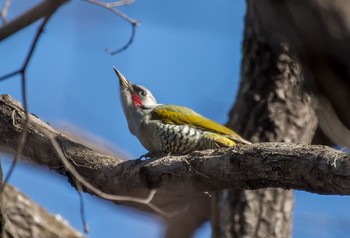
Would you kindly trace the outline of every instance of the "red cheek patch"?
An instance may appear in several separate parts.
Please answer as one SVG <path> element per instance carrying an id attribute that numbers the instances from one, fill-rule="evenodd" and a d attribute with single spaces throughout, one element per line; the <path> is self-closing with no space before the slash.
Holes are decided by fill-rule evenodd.
<path id="1" fill-rule="evenodd" d="M 138 95 L 134 93 L 131 94 L 131 95 L 133 102 L 134 105 L 138 107 L 142 107 L 142 103 Z"/>

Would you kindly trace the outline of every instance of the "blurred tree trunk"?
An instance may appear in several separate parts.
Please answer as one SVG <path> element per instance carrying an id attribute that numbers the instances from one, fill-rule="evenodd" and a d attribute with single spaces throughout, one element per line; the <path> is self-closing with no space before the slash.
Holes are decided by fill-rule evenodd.
<path id="1" fill-rule="evenodd" d="M 309 93 L 303 90 L 304 79 L 300 63 L 290 51 L 287 43 L 281 42 L 277 45 L 270 45 L 259 25 L 259 20 L 254 11 L 253 2 L 248 0 L 243 45 L 243 56 L 241 70 L 241 82 L 237 100 L 230 114 L 229 126 L 234 129 L 247 139 L 253 142 L 273 141 L 280 142 L 289 142 L 309 144 L 313 137 L 317 124 L 317 119 L 315 111 L 315 106 Z M 293 194 L 291 190 L 276 189 L 242 190 L 236 190 L 222 191 L 216 196 L 214 208 L 213 237 L 291 237 L 292 224 Z"/>

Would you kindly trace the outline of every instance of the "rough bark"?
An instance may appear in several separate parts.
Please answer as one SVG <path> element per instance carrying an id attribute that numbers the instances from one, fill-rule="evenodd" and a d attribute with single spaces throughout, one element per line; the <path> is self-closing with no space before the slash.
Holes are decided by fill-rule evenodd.
<path id="1" fill-rule="evenodd" d="M 23 153 L 24 159 L 49 168 L 67 177 L 73 186 L 77 186 L 71 175 L 67 173 L 49 139 L 41 130 L 46 129 L 55 135 L 57 140 L 60 144 L 63 151 L 67 157 L 75 167 L 75 169 L 93 185 L 103 191 L 110 194 L 127 195 L 134 197 L 145 197 L 149 195 L 150 190 L 141 178 L 140 171 L 144 164 L 142 160 L 125 161 L 124 163 L 120 156 L 111 156 L 109 152 L 104 154 L 100 151 L 95 151 L 56 131 L 47 124 L 41 121 L 35 115 L 30 115 L 30 122 L 27 143 Z M 164 212 L 171 213 L 175 211 L 181 211 L 177 215 L 164 218 L 168 229 L 166 236 L 170 237 L 187 237 L 191 236 L 195 229 L 209 218 L 209 207 L 202 204 L 209 204 L 209 196 L 200 191 L 184 190 L 179 194 L 169 192 L 170 188 L 159 188 L 156 195 L 152 201 L 152 203 L 160 207 Z M 2 95 L 0 98 L 0 150 L 9 153 L 15 153 L 24 121 L 25 115 L 21 106 L 8 96 Z M 145 211 L 151 211 L 148 207 L 138 204 L 129 205 Z M 181 222 L 181 226 L 176 226 Z M 186 223 L 182 223 L 185 219 Z"/>
<path id="2" fill-rule="evenodd" d="M 39 238 L 48 238 L 46 237 L 55 238 L 65 237 L 76 238 L 83 238 L 85 236 L 71 228 L 67 222 L 63 218 L 58 215 L 53 216 L 37 204 L 32 201 L 25 195 L 16 189 L 9 185 L 5 187 L 4 198 L 4 205 L 7 218 L 5 228 L 6 232 L 4 237 Z"/>
<path id="3" fill-rule="evenodd" d="M 107 193 L 137 196 L 145 196 L 149 193 L 149 189 L 161 189 L 165 199 L 169 193 L 186 195 L 191 194 L 195 191 L 203 192 L 208 191 L 214 191 L 227 188 L 239 188 L 254 189 L 270 187 L 294 188 L 316 193 L 327 194 L 350 194 L 349 177 L 350 156 L 347 154 L 325 146 L 307 145 L 287 143 L 258 143 L 251 145 L 239 145 L 230 149 L 211 150 L 196 152 L 189 155 L 179 156 L 167 156 L 144 160 L 139 159 L 124 161 L 113 156 L 94 151 L 74 141 L 61 133 L 56 131 L 36 117 L 31 116 L 30 120 L 27 143 L 23 155 L 25 159 L 47 167 L 61 174 L 69 176 L 63 166 L 48 138 L 40 131 L 39 127 L 44 127 L 54 133 L 57 141 L 59 141 L 65 154 L 77 171 L 98 188 Z M 24 112 L 17 103 L 7 96 L 0 96 L 0 131 L 2 135 L 0 142 L 2 151 L 12 151 L 16 148 L 23 123 Z"/>
<path id="4" fill-rule="evenodd" d="M 340 120 L 335 120 L 329 117 L 333 112 L 324 107 L 319 107 L 318 112 L 321 126 L 328 138 L 323 138 L 326 142 L 330 137 L 333 142 L 342 145 L 349 145 L 349 131 L 350 119 L 348 111 L 349 93 L 350 89 L 348 67 L 350 61 L 348 43 L 350 38 L 349 21 L 350 4 L 347 0 L 305 1 L 283 1 L 264 0 L 260 1 L 248 1 L 248 13 L 246 21 L 245 44 L 244 50 L 245 56 L 242 66 L 242 78 L 241 91 L 236 105 L 231 116 L 231 126 L 253 141 L 280 141 L 308 143 L 315 122 L 312 105 L 311 114 L 303 114 L 309 105 L 308 97 L 299 91 L 301 84 L 299 63 L 292 58 L 288 48 L 280 43 L 288 41 L 288 46 L 294 49 L 302 61 L 303 67 L 308 69 L 314 80 L 308 85 L 328 99 Z M 291 193 L 280 190 L 271 189 L 252 192 L 241 190 L 235 192 L 227 191 L 219 197 L 221 211 L 233 210 L 233 212 L 221 213 L 221 219 L 227 223 L 218 227 L 222 234 L 241 236 L 288 236 L 290 231 Z M 208 218 L 208 197 L 200 192 L 188 191 L 185 197 L 168 199 L 169 191 L 160 188 L 155 200 L 165 209 L 175 210 L 188 205 L 189 209 L 175 217 L 166 219 L 169 229 L 167 237 L 188 237 L 193 229 Z M 111 162 L 115 158 L 96 153 L 62 136 L 59 140 L 72 161 L 82 162 L 82 167 L 86 164 L 92 168 L 81 168 L 77 166 L 78 171 L 88 177 L 93 184 L 96 178 L 97 186 L 103 186 L 102 182 L 112 180 L 114 176 L 119 176 L 114 167 L 130 169 L 138 162 Z M 0 40 L 3 39 L 41 17 L 51 13 L 65 0 L 44 1 L 31 11 L 0 28 Z M 202 171 L 191 157 L 177 161 L 170 157 L 157 167 L 152 163 L 148 164 L 157 171 L 164 169 L 169 173 L 160 173 L 160 177 L 177 177 L 178 171 L 197 171 L 191 181 L 202 181 L 206 171 Z M 42 149 L 44 144 L 49 146 L 43 153 L 35 149 L 26 149 L 27 158 L 39 155 L 37 163 L 53 168 L 58 165 L 57 171 L 70 177 L 63 168 L 47 138 L 41 134 L 33 145 Z M 261 174 L 262 178 L 253 178 L 253 181 L 233 181 L 232 185 L 243 188 L 256 188 L 268 186 L 292 187 L 316 179 L 311 177 L 288 183 L 274 184 L 274 180 L 265 182 L 265 177 Z M 139 185 L 142 189 L 124 193 L 139 196 L 146 195 L 149 191 L 143 187 L 149 186 L 147 180 L 143 182 L 140 175 Z M 112 192 L 107 187 L 114 184 L 110 183 L 106 185 L 107 192 L 123 194 L 128 188 L 117 188 Z M 323 193 L 325 191 L 313 185 L 302 189 Z M 267 160 L 273 164 L 276 173 L 286 173 L 279 168 L 277 163 Z M 325 171 L 321 169 L 322 174 L 344 174 L 336 170 Z M 337 179 L 336 185 L 340 184 L 347 188 L 347 174 L 344 183 Z M 291 105 L 298 100 L 301 106 L 294 109 Z M 104 178 L 100 171 L 109 171 L 108 178 Z M 148 165 L 143 167 L 146 174 L 150 178 Z M 206 155 L 213 156 L 209 153 L 203 155 L 203 164 L 207 163 Z M 327 193 L 332 184 L 324 184 Z M 168 169 L 167 160 L 175 162 Z M 330 193 L 340 193 L 336 186 Z M 302 133 L 305 121 L 307 125 L 306 132 Z M 322 156 L 324 168 L 327 156 Z M 337 168 L 347 168 L 347 162 Z M 6 146 L 12 153 L 15 147 Z M 53 161 L 48 162 L 46 156 L 51 156 Z M 209 189 L 220 189 L 206 184 Z M 150 177 L 151 184 L 158 179 Z M 191 185 L 191 189 L 198 190 L 197 186 Z M 290 94 L 283 94 L 290 87 Z M 266 158 L 258 161 L 266 164 Z M 312 173 L 319 171 L 310 167 Z M 278 158 L 273 155 L 268 155 L 268 158 Z M 310 166 L 318 160 L 311 160 Z M 164 185 L 174 182 L 170 179 Z M 232 152 L 225 151 L 222 156 Z M 331 153 L 330 157 L 339 157 Z M 327 165 L 332 167 L 332 160 Z M 123 163 L 130 163 L 129 167 Z M 19 138 L 17 133 L 14 138 Z M 95 172 L 90 176 L 91 171 Z M 230 224 L 234 219 L 235 223 Z"/>
<path id="5" fill-rule="evenodd" d="M 348 70 L 350 63 L 350 49 L 349 45 L 350 35 L 350 2 L 346 0 L 325 0 L 321 1 L 315 0 L 302 0 L 284 1 L 264 0 L 262 1 L 252 1 L 251 4 L 254 8 L 257 23 L 265 34 L 267 41 L 273 46 L 278 45 L 282 42 L 288 42 L 289 46 L 294 50 L 300 59 L 307 74 L 307 82 L 308 89 L 314 92 L 322 101 L 317 111 L 320 125 L 325 134 L 336 144 L 350 148 L 350 113 L 348 113 L 348 103 L 350 100 L 350 83 L 349 79 L 350 75 Z"/>
<path id="6" fill-rule="evenodd" d="M 258 1 L 247 1 L 248 8 L 245 23 L 245 30 L 243 48 L 243 55 L 240 90 L 237 100 L 230 114 L 229 125 L 246 138 L 253 142 L 268 141 L 276 141 L 291 142 L 307 144 L 311 142 L 317 123 L 315 107 L 309 94 L 303 90 L 303 76 L 300 64 L 289 50 L 288 45 L 280 41 L 273 45 L 268 41 L 260 24 L 260 17 L 255 10 Z M 218 220 L 214 230 L 214 237 L 291 237 L 293 198 L 292 192 L 280 189 L 257 190 L 259 191 L 239 190 L 225 191 L 220 194 L 217 202 Z"/>
<path id="7" fill-rule="evenodd" d="M 253 189 L 271 187 L 302 189 L 307 191 L 325 194 L 350 194 L 350 159 L 348 155 L 327 147 L 277 143 L 265 143 L 250 145 L 242 145 L 232 149 L 225 150 L 196 152 L 190 155 L 177 157 L 167 156 L 144 161 L 140 160 L 123 161 L 119 158 L 94 151 L 76 142 L 64 135 L 56 131 L 35 116 L 31 115 L 27 143 L 24 150 L 24 158 L 54 170 L 65 175 L 72 181 L 71 175 L 66 172 L 52 145 L 41 129 L 45 128 L 55 135 L 67 157 L 78 172 L 99 189 L 107 193 L 137 197 L 145 197 L 151 189 L 157 188 L 157 193 L 152 203 L 158 206 L 166 212 L 181 211 L 177 216 L 165 218 L 172 228 L 183 219 L 189 220 L 189 226 L 193 228 L 208 218 L 208 207 L 202 205 L 208 204 L 209 196 L 204 192 L 232 188 Z M 1 149 L 8 152 L 14 152 L 24 121 L 24 112 L 17 102 L 5 95 L 0 97 L 0 131 L 2 135 L 0 139 Z M 255 192 L 243 190 L 239 192 L 245 194 L 245 204 L 263 200 L 271 203 L 278 202 L 282 206 L 273 215 L 280 215 L 276 218 L 281 223 L 289 219 L 289 213 L 282 213 L 291 210 L 291 200 L 283 201 L 291 195 L 290 191 L 269 189 L 273 192 L 259 191 Z M 185 234 L 180 227 L 176 233 L 169 231 L 168 236 L 173 237 L 179 236 L 183 237 L 191 235 L 192 229 L 184 229 Z M 271 211 L 262 204 L 258 212 L 271 215 Z M 127 205 L 151 211 L 143 206 L 128 203 Z M 241 224 L 248 228 L 249 223 L 241 218 Z M 237 202 L 238 196 L 227 196 Z M 286 192 L 286 197 L 281 195 Z M 265 220 L 258 223 L 266 223 Z"/>
<path id="8" fill-rule="evenodd" d="M 0 205 L 0 226 L 1 224 L 0 231 L 1 237 L 5 236 L 4 235 L 4 233 L 5 229 L 4 231 L 5 223 L 3 217 L 3 212 L 4 210 L 2 205 L 1 207 L 1 204 Z M 0 185 L 2 189 L 3 186 L 3 175 L 2 166 L 0 163 Z M 0 203 L 1 203 L 1 197 L 0 198 Z"/>
<path id="9" fill-rule="evenodd" d="M 0 218 L 1 222 L 0 233 L 2 238 L 13 237 L 30 238 L 34 237 L 38 238 L 57 237 L 83 238 L 86 237 L 69 226 L 68 222 L 58 215 L 52 215 L 42 208 L 39 205 L 32 201 L 25 195 L 15 188 L 8 184 L 7 184 L 2 195 L 3 204 L 0 208 Z M 0 178 L 1 188 L 3 185 L 3 179 L 2 168 L 0 164 Z"/>

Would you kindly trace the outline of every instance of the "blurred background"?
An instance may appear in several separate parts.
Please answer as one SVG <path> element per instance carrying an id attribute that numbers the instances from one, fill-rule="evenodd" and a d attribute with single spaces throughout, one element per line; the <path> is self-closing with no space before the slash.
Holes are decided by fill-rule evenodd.
<path id="1" fill-rule="evenodd" d="M 112 69 L 113 64 L 132 82 L 143 85 L 151 90 L 159 102 L 187 106 L 212 119 L 224 124 L 227 120 L 227 115 L 234 102 L 238 88 L 240 76 L 241 44 L 244 24 L 245 2 L 225 0 L 220 1 L 196 0 L 185 2 L 172 0 L 160 1 L 136 1 L 134 4 L 118 8 L 130 17 L 138 20 L 142 25 L 136 29 L 135 41 L 125 52 L 112 56 L 106 53 L 104 49 L 117 49 L 123 46 L 129 39 L 131 32 L 130 24 L 107 10 L 82 1 L 73 0 L 59 9 L 49 22 L 30 63 L 27 73 L 29 111 L 58 128 L 73 128 L 94 138 L 131 159 L 147 152 L 129 132 L 120 102 L 118 81 Z M 80 219 L 78 194 L 63 177 L 45 169 L 26 164 L 18 164 L 11 178 L 10 183 L 25 193 L 32 199 L 54 214 L 59 214 L 78 230 L 82 231 L 83 227 Z M 293 232 L 293 237 L 347 237 L 350 232 L 350 197 L 323 196 L 296 191 Z M 161 221 L 155 217 L 104 201 L 88 194 L 84 194 L 87 220 L 90 227 L 89 237 L 160 237 L 163 232 Z M 22 65 L 38 25 L 37 23 L 0 42 L 0 76 L 17 69 Z M 20 77 L 16 76 L 0 83 L 0 94 L 8 94 L 20 101 Z M 7 19 L 11 19 L 40 1 L 13 0 Z M 210 237 L 210 226 L 208 222 L 197 232 L 196 237 Z M 5 156 L 0 155 L 5 175 L 11 161 Z M 0 0 L 1 7 L 5 0 Z"/>

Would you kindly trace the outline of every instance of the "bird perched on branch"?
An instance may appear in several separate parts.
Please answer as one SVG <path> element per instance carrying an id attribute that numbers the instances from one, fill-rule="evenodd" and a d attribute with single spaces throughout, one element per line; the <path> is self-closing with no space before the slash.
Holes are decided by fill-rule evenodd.
<path id="1" fill-rule="evenodd" d="M 232 130 L 205 117 L 188 108 L 180 106 L 164 104 L 158 104 L 151 92 L 143 86 L 132 84 L 114 67 L 113 68 L 120 81 L 120 94 L 124 112 L 127 120 L 129 129 L 132 134 L 136 136 L 143 146 L 151 153 L 161 153 L 184 154 L 190 153 L 197 150 L 213 149 L 221 147 L 230 147 L 234 146 L 238 143 L 251 144 L 242 138 Z"/>

